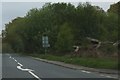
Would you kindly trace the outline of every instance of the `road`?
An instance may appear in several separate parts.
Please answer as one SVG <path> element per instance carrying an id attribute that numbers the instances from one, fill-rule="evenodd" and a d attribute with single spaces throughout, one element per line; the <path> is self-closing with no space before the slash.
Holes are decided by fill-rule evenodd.
<path id="1" fill-rule="evenodd" d="M 100 74 L 95 73 L 87 71 L 81 70 L 76 70 L 67 68 L 60 66 L 55 65 L 43 62 L 35 59 L 31 57 L 26 56 L 22 56 L 14 54 L 15 55 L 11 54 L 6 54 L 2 55 L 2 78 L 9 78 L 9 79 L 13 80 L 13 79 L 10 78 L 14 78 L 14 79 L 15 80 L 19 80 L 15 78 L 21 78 L 21 80 L 25 80 L 26 77 L 30 79 L 26 79 L 27 80 L 47 80 L 45 79 L 50 80 L 48 79 L 53 80 L 58 80 L 58 78 L 62 80 L 63 80 L 64 77 L 64 80 L 66 80 L 68 79 L 66 78 L 70 78 L 67 80 L 76 80 L 80 80 L 80 78 L 91 78 L 95 78 L 96 80 L 114 80 Z M 100 79 L 96 79 L 97 78 L 101 78 Z M 2 79 L 4 80 L 6 79 Z M 82 79 L 83 80 L 85 79 Z"/>

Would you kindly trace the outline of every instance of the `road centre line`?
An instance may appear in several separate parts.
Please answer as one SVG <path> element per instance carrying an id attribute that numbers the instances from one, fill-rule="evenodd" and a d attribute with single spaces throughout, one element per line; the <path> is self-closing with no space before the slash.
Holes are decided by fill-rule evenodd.
<path id="1" fill-rule="evenodd" d="M 40 78 L 31 71 L 29 71 L 29 73 L 39 80 L 42 80 Z"/>
<path id="2" fill-rule="evenodd" d="M 17 60 L 14 61 L 17 62 Z"/>
<path id="3" fill-rule="evenodd" d="M 17 62 L 18 65 L 23 66 L 21 63 Z"/>
<path id="4" fill-rule="evenodd" d="M 29 69 L 23 69 L 22 67 L 23 65 L 21 63 L 17 62 L 18 61 L 14 58 L 10 56 L 9 58 L 13 59 L 18 65 L 17 68 L 18 69 L 22 71 L 26 71 L 39 80 L 42 80 L 36 75 L 34 75 L 36 74 L 32 72 L 35 70 Z M 109 78 L 117 78 L 115 77 L 109 76 L 101 74 L 100 76 L 103 76 Z M 82 72 L 87 73 L 92 73 L 90 72 L 85 70 L 81 70 Z"/>
<path id="5" fill-rule="evenodd" d="M 36 75 L 31 71 L 35 71 L 34 70 L 28 69 L 23 69 L 22 67 L 23 65 L 22 64 L 18 62 L 19 65 L 16 67 L 20 70 L 29 72 L 32 76 L 33 76 L 39 80 L 42 80 Z"/>
<path id="6" fill-rule="evenodd" d="M 11 57 L 12 56 L 8 57 L 11 58 Z"/>
<path id="7" fill-rule="evenodd" d="M 33 71 L 35 70 L 27 69 L 23 69 L 22 66 L 18 65 L 20 66 L 17 66 L 17 68 L 23 71 Z"/>
<path id="8" fill-rule="evenodd" d="M 23 69 L 22 66 L 24 66 L 15 59 L 10 56 L 9 58 L 13 59 L 18 65 L 17 68 L 18 69 L 22 71 L 26 71 L 39 80 L 41 80 L 38 76 L 33 73 L 32 71 L 35 71 L 31 69 Z"/>

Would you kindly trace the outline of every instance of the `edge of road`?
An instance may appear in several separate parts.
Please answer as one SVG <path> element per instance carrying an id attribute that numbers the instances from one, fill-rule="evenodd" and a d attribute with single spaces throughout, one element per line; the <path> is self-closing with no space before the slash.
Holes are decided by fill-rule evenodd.
<path id="1" fill-rule="evenodd" d="M 81 66 L 70 64 L 62 62 L 49 60 L 39 58 L 35 57 L 31 57 L 37 60 L 39 60 L 43 62 L 46 62 L 47 63 L 56 65 L 68 68 L 78 70 L 84 70 L 88 71 L 101 73 L 110 74 L 118 74 L 120 72 L 116 70 L 104 69 L 98 69 L 92 68 Z"/>

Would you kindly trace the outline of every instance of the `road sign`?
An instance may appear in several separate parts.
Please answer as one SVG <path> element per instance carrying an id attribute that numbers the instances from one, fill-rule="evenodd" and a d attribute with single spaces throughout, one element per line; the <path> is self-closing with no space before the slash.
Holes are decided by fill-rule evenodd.
<path id="1" fill-rule="evenodd" d="M 44 41 L 48 41 L 48 36 L 43 36 L 42 39 Z"/>
<path id="2" fill-rule="evenodd" d="M 42 40 L 43 47 L 47 47 L 45 48 L 50 47 L 49 41 L 48 40 L 48 36 L 44 36 L 43 35 Z"/>
<path id="3" fill-rule="evenodd" d="M 45 55 L 47 52 L 47 48 L 50 47 L 49 41 L 48 40 L 48 36 L 42 36 L 42 42 L 43 46 L 45 49 Z"/>

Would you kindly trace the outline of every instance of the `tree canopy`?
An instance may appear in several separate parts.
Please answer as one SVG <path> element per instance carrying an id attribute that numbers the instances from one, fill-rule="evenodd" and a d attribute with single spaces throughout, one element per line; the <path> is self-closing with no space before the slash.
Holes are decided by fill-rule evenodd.
<path id="1" fill-rule="evenodd" d="M 118 40 L 118 15 L 114 9 L 115 7 L 115 10 L 118 10 L 118 7 L 112 5 L 110 9 L 106 12 L 101 8 L 97 6 L 93 6 L 89 3 L 78 3 L 80 4 L 76 7 L 70 3 L 46 3 L 43 7 L 39 9 L 35 8 L 30 10 L 24 17 L 18 17 L 13 20 L 7 24 L 5 26 L 5 30 L 3 30 L 3 43 L 5 43 L 9 44 L 14 51 L 15 52 L 34 53 L 41 53 L 43 52 L 42 41 L 42 37 L 44 34 L 48 35 L 50 44 L 51 45 L 49 49 L 53 51 L 54 50 L 65 52 L 67 51 L 67 52 L 71 51 L 73 45 L 78 44 L 84 44 L 84 40 L 86 37 L 90 37 L 98 39 L 102 41 L 112 41 L 114 42 Z"/>

